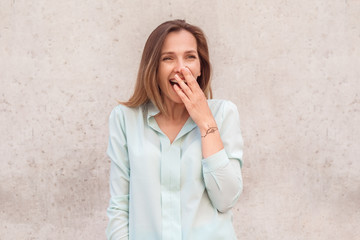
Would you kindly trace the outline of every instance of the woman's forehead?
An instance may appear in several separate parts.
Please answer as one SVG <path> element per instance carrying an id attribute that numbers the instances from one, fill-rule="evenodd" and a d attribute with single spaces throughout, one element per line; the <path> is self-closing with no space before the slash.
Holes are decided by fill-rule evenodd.
<path id="1" fill-rule="evenodd" d="M 174 32 L 170 32 L 166 37 L 162 47 L 162 52 L 171 52 L 184 51 L 182 52 L 189 51 L 196 51 L 197 49 L 197 45 L 196 38 L 189 32 L 185 30 L 181 30 Z"/>

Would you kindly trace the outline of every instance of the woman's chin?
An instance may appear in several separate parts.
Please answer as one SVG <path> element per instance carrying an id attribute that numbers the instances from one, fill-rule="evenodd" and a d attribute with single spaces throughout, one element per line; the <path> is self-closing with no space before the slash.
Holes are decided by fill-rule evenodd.
<path id="1" fill-rule="evenodd" d="M 173 102 L 177 104 L 183 104 L 183 101 L 179 98 L 181 97 L 174 97 L 170 100 Z"/>
<path id="2" fill-rule="evenodd" d="M 176 95 L 177 96 L 171 95 L 173 96 L 168 96 L 166 99 L 169 103 L 174 104 L 172 103 L 179 104 L 183 104 L 183 102 L 180 97 Z"/>

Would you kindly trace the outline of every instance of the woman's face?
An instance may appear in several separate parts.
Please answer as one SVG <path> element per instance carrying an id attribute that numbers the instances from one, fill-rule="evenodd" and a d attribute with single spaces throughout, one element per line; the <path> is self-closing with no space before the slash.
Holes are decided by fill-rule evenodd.
<path id="1" fill-rule="evenodd" d="M 171 101 L 177 103 L 182 103 L 182 101 L 173 88 L 172 84 L 173 85 L 175 81 L 175 74 L 178 74 L 183 80 L 184 78 L 180 71 L 181 67 L 187 67 L 192 73 L 195 79 L 201 75 L 201 69 L 199 56 L 197 50 L 197 45 L 195 37 L 189 32 L 185 30 L 181 30 L 176 32 L 170 32 L 165 39 L 163 46 L 162 46 L 158 72 L 158 79 L 160 88 L 165 101 Z"/>

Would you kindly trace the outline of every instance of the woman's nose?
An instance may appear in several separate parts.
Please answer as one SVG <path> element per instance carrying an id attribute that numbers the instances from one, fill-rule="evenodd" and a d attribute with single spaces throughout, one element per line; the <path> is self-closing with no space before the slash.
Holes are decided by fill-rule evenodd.
<path id="1" fill-rule="evenodd" d="M 185 67 L 185 65 L 183 61 L 182 60 L 178 60 L 176 63 L 176 65 L 174 69 L 175 72 L 178 73 L 180 72 L 181 68 Z"/>

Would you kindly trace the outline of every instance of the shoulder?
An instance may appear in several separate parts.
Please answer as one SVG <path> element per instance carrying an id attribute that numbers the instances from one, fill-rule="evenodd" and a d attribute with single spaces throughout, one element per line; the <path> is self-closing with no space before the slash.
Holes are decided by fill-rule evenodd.
<path id="1" fill-rule="evenodd" d="M 120 104 L 116 106 L 112 109 L 111 114 L 116 114 L 120 115 L 125 114 L 125 115 L 132 114 L 136 114 L 140 109 L 141 111 L 142 106 L 131 108 L 133 107 L 129 107 L 122 104 Z"/>
<path id="2" fill-rule="evenodd" d="M 123 123 L 127 121 L 132 121 L 138 118 L 143 115 L 144 107 L 143 105 L 142 105 L 138 107 L 130 107 L 120 104 L 116 106 L 112 109 L 112 110 L 109 117 L 110 121 L 119 121 Z"/>
<path id="3" fill-rule="evenodd" d="M 209 99 L 208 102 L 210 108 L 214 116 L 221 115 L 223 116 L 228 114 L 229 113 L 236 113 L 238 112 L 237 107 L 234 103 L 228 100 L 218 99 Z"/>

